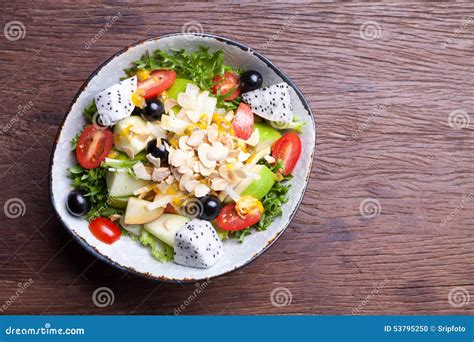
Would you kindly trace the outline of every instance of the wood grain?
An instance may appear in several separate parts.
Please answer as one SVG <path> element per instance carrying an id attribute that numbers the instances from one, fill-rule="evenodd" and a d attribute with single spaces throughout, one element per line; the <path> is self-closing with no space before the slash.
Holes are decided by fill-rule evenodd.
<path id="1" fill-rule="evenodd" d="M 3 233 L 0 239 L 0 304 L 10 302 L 3 314 L 173 314 L 181 304 L 188 302 L 181 314 L 474 314 L 474 242 L 472 214 L 474 122 L 463 126 L 452 118 L 474 119 L 474 17 L 473 3 L 396 5 L 295 3 L 255 4 L 250 2 L 161 4 L 126 2 L 85 3 L 52 1 L 13 2 L 2 0 L 1 25 L 17 20 L 24 24 L 26 36 L 18 41 L 0 40 L 1 110 L 1 204 L 12 198 L 20 198 L 26 205 L 26 215 L 13 219 L 1 215 Z M 203 292 L 190 300 L 197 285 L 163 284 L 124 274 L 101 263 L 75 243 L 52 215 L 47 188 L 48 162 L 56 130 L 75 93 L 92 71 L 112 54 L 137 40 L 182 30 L 183 24 L 198 21 L 205 31 L 239 40 L 264 53 L 292 78 L 310 101 L 317 121 L 317 145 L 311 180 L 304 201 L 290 228 L 266 254 L 239 271 L 211 281 Z M 114 304 L 100 309 L 92 303 L 93 291 L 102 285 L 114 290 Z M 292 292 L 290 305 L 273 306 L 270 299 L 273 290 L 282 286 Z M 365 199 L 376 199 L 380 210 L 373 219 L 362 216 L 359 209 Z M 471 302 L 462 306 L 451 305 L 447 294 L 452 290 L 470 292 Z M 107 18 L 120 13 L 120 18 L 93 44 L 86 46 L 105 25 Z M 19 285 L 31 278 L 33 282 L 23 294 L 12 300 Z M 24 114 L 17 108 L 33 103 Z"/>

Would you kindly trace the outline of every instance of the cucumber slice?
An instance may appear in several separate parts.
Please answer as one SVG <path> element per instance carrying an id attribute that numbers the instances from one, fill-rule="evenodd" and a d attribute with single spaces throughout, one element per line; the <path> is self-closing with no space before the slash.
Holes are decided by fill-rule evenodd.
<path id="1" fill-rule="evenodd" d="M 167 91 L 167 93 L 168 97 L 176 100 L 179 93 L 184 92 L 185 92 L 187 84 L 192 82 L 189 80 L 185 79 L 177 78 L 171 87 Z"/>
<path id="2" fill-rule="evenodd" d="M 130 196 L 117 197 L 109 196 L 108 198 L 108 202 L 111 207 L 119 209 L 126 209 L 129 197 Z"/>

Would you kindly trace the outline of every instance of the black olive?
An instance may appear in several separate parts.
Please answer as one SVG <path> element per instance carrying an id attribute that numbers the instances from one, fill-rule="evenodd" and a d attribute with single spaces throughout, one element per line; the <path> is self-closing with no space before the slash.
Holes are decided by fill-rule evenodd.
<path id="1" fill-rule="evenodd" d="M 202 209 L 200 215 L 197 217 L 200 219 L 211 221 L 215 219 L 219 214 L 222 208 L 222 204 L 220 200 L 216 197 L 211 195 L 207 195 L 199 199 L 202 204 Z"/>
<path id="2" fill-rule="evenodd" d="M 88 198 L 83 195 L 82 193 L 75 191 L 71 191 L 68 196 L 67 201 L 67 208 L 71 215 L 76 216 L 82 216 L 86 214 L 90 209 L 91 208 L 91 204 Z"/>
<path id="3" fill-rule="evenodd" d="M 161 143 L 160 146 L 157 146 L 157 139 L 153 139 L 147 143 L 147 153 L 150 153 L 153 157 L 158 158 L 160 159 L 162 163 L 166 163 L 168 162 L 168 158 L 169 152 L 166 150 L 165 143 L 169 145 L 169 144 L 165 139 L 161 139 Z"/>
<path id="4" fill-rule="evenodd" d="M 146 100 L 146 105 L 144 109 L 142 111 L 141 115 L 145 120 L 149 121 L 153 121 L 160 120 L 162 115 L 165 113 L 164 106 L 162 102 L 156 99 L 148 99 L 150 100 Z"/>
<path id="5" fill-rule="evenodd" d="M 241 75 L 240 80 L 240 85 L 242 93 L 243 93 L 255 90 L 261 87 L 263 82 L 263 80 L 262 76 L 258 71 L 254 70 L 247 70 Z"/>

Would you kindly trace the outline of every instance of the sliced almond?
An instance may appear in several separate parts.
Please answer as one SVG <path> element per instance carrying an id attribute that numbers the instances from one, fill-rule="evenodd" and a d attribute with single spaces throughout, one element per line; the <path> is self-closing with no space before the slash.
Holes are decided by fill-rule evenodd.
<path id="1" fill-rule="evenodd" d="M 216 164 L 216 161 L 214 160 L 210 160 L 208 157 L 208 153 L 211 147 L 210 145 L 206 143 L 202 143 L 198 148 L 198 155 L 201 162 L 203 163 L 206 168 L 211 168 L 211 169 L 215 168 Z"/>
<path id="2" fill-rule="evenodd" d="M 201 130 L 197 129 L 198 130 L 194 130 L 187 140 L 187 144 L 192 147 L 195 147 L 199 145 L 203 140 L 205 136 L 205 132 Z"/>
<path id="3" fill-rule="evenodd" d="M 171 165 L 177 167 L 185 165 L 186 161 L 186 155 L 185 151 L 181 150 L 177 150 L 172 151 L 169 156 L 169 160 Z"/>
<path id="4" fill-rule="evenodd" d="M 206 177 L 211 175 L 211 174 L 214 170 L 214 168 L 208 168 L 201 162 L 199 162 L 199 171 L 202 175 L 202 176 Z"/>
<path id="5" fill-rule="evenodd" d="M 215 191 L 223 191 L 229 184 L 230 183 L 226 180 L 221 178 L 213 178 L 211 182 L 211 189 Z"/>
<path id="6" fill-rule="evenodd" d="M 190 95 L 191 94 L 183 93 L 179 93 L 177 97 L 177 103 L 183 108 L 194 110 L 196 108 L 197 104 L 197 98 Z"/>
<path id="7" fill-rule="evenodd" d="M 187 144 L 188 138 L 189 140 L 188 136 L 181 136 L 179 139 L 178 144 L 180 149 L 185 151 L 192 150 L 192 147 Z"/>
<path id="8" fill-rule="evenodd" d="M 148 171 L 146 167 L 141 162 L 137 162 L 132 168 L 137 178 L 145 180 L 151 180 L 151 175 Z"/>
<path id="9" fill-rule="evenodd" d="M 146 156 L 147 160 L 156 168 L 160 168 L 161 166 L 161 159 L 159 158 L 154 157 L 151 153 L 148 153 Z"/>
<path id="10" fill-rule="evenodd" d="M 219 161 L 224 160 L 226 159 L 228 155 L 229 149 L 226 147 L 220 142 L 216 142 L 215 144 L 211 146 L 207 152 L 206 156 L 207 156 L 208 160 L 215 161 Z"/>
<path id="11" fill-rule="evenodd" d="M 270 164 L 272 164 L 276 162 L 276 160 L 273 156 L 269 155 L 265 155 L 267 156 L 264 156 L 264 159 Z"/>
<path id="12" fill-rule="evenodd" d="M 194 188 L 194 193 L 197 198 L 203 197 L 209 193 L 211 189 L 206 185 L 201 183 Z"/>
<path id="13" fill-rule="evenodd" d="M 251 154 L 249 153 L 243 152 L 241 150 L 238 156 L 238 161 L 243 162 L 245 162 L 249 157 L 250 159 Z"/>
<path id="14" fill-rule="evenodd" d="M 190 193 L 194 190 L 197 185 L 201 183 L 197 180 L 191 180 L 187 182 L 184 185 L 185 190 Z"/>
<path id="15" fill-rule="evenodd" d="M 191 175 L 186 174 L 182 176 L 179 182 L 179 189 L 182 191 L 186 190 L 185 189 L 185 184 L 191 180 L 193 180 L 192 179 Z"/>
<path id="16" fill-rule="evenodd" d="M 211 144 L 215 144 L 217 142 L 218 134 L 218 128 L 216 124 L 213 124 L 208 128 L 207 133 L 208 140 Z"/>
<path id="17" fill-rule="evenodd" d="M 175 107 L 177 105 L 177 101 L 175 99 L 169 98 L 164 101 L 164 109 L 167 114 L 169 112 L 171 108 Z"/>
<path id="18" fill-rule="evenodd" d="M 259 132 L 258 128 L 254 130 L 251 135 L 246 141 L 245 139 L 245 143 L 251 146 L 256 146 L 259 142 Z"/>
<path id="19" fill-rule="evenodd" d="M 172 175 L 171 175 L 165 179 L 165 183 L 169 185 L 173 184 L 175 181 L 175 177 Z"/>
<path id="20" fill-rule="evenodd" d="M 169 168 L 163 167 L 159 168 L 155 168 L 153 171 L 152 176 L 152 180 L 156 182 L 160 182 L 164 180 L 170 175 L 170 171 Z"/>

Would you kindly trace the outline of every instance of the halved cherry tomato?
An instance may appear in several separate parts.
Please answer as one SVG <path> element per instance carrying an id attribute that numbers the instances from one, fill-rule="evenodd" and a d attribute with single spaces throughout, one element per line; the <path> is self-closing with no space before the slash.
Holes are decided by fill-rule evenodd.
<path id="1" fill-rule="evenodd" d="M 244 218 L 240 217 L 235 209 L 235 203 L 230 203 L 223 207 L 220 213 L 216 218 L 216 222 L 219 228 L 223 230 L 232 231 L 236 231 L 245 229 L 260 221 L 261 217 L 261 213 L 257 209 L 247 214 Z"/>
<path id="2" fill-rule="evenodd" d="M 109 219 L 102 217 L 100 217 L 95 219 L 90 222 L 89 227 L 93 235 L 99 240 L 107 244 L 111 244 L 119 239 L 121 235 L 121 229 L 114 223 Z"/>
<path id="3" fill-rule="evenodd" d="M 233 93 L 224 98 L 225 101 L 232 101 L 240 94 L 240 90 L 239 86 L 240 82 L 239 76 L 235 73 L 228 71 L 226 71 L 223 76 L 219 75 L 214 76 L 212 81 L 214 85 L 211 90 L 213 94 L 217 94 L 219 91 L 219 94 L 224 95 L 226 94 L 234 88 L 236 88 Z"/>
<path id="4" fill-rule="evenodd" d="M 284 135 L 278 140 L 274 144 L 272 148 L 272 156 L 278 160 L 282 160 L 283 164 L 285 168 L 282 173 L 286 176 L 291 174 L 301 154 L 302 145 L 299 136 L 293 132 L 289 132 Z"/>
<path id="5" fill-rule="evenodd" d="M 254 127 L 254 117 L 251 109 L 248 105 L 244 103 L 240 103 L 235 116 L 232 122 L 233 129 L 236 136 L 241 139 L 246 140 L 250 137 L 253 131 Z"/>
<path id="6" fill-rule="evenodd" d="M 114 139 L 111 129 L 99 127 L 94 125 L 88 125 L 83 131 L 78 139 L 76 151 L 76 158 L 81 166 L 87 169 L 97 168 L 109 153 L 113 145 Z"/>
<path id="7" fill-rule="evenodd" d="M 139 81 L 137 86 L 139 95 L 140 95 L 147 99 L 155 97 L 172 86 L 172 85 L 176 79 L 176 72 L 173 70 L 158 70 L 151 72 L 150 77 L 142 81 Z"/>

